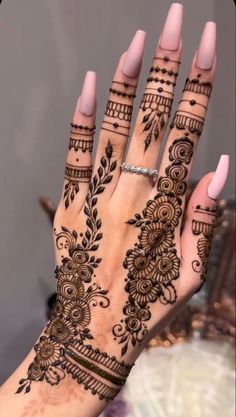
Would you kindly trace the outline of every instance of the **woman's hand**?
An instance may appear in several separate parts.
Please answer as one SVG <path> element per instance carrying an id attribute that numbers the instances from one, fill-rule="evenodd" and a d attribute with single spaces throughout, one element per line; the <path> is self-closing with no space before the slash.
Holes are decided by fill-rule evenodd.
<path id="1" fill-rule="evenodd" d="M 54 312 L 39 341 L 35 346 L 35 356 L 28 368 L 27 375 L 23 375 L 16 392 L 31 392 L 40 384 L 58 385 L 69 374 L 79 384 L 102 401 L 103 405 L 117 394 L 123 385 L 135 360 L 154 333 L 161 331 L 167 323 L 204 282 L 215 218 L 215 201 L 223 186 L 227 176 L 228 156 L 222 156 L 216 172 L 206 175 L 197 186 L 185 211 L 185 197 L 196 147 L 203 128 L 215 69 L 215 24 L 211 22 L 206 24 L 198 50 L 194 57 L 178 108 L 173 118 L 157 174 L 155 170 L 160 151 L 160 147 L 170 114 L 180 62 L 182 45 L 181 38 L 182 6 L 174 3 L 170 10 L 156 50 L 128 149 L 127 144 L 133 105 L 141 64 L 145 40 L 145 32 L 137 32 L 127 52 L 121 56 L 110 90 L 109 97 L 99 137 L 94 166 L 92 169 L 92 153 L 96 106 L 96 75 L 92 72 L 87 73 L 73 119 L 66 166 L 63 193 L 55 216 L 54 231 L 56 258 L 57 300 Z"/>

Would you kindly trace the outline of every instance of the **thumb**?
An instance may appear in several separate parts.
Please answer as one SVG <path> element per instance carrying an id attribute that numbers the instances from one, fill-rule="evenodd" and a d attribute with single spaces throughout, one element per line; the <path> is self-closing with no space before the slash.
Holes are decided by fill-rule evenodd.
<path id="1" fill-rule="evenodd" d="M 208 174 L 202 178 L 196 187 L 189 201 L 186 212 L 186 219 L 183 231 L 181 237 L 181 248 L 182 262 L 184 269 L 188 271 L 188 280 L 184 283 L 185 287 L 190 285 L 194 292 L 195 290 L 204 283 L 207 270 L 207 265 L 215 223 L 216 213 L 216 200 L 223 188 L 227 179 L 229 164 L 229 155 L 222 155 L 215 172 Z M 193 280 L 189 280 L 189 276 L 193 276 Z"/>

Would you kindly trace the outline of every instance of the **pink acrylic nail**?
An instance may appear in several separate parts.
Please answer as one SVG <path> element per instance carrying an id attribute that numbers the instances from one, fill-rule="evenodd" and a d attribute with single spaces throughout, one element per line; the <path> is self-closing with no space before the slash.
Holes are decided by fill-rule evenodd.
<path id="1" fill-rule="evenodd" d="M 124 75 L 125 75 L 131 78 L 135 78 L 139 75 L 141 67 L 146 37 L 146 32 L 142 31 L 143 30 L 138 30 L 135 34 L 134 38 L 131 42 L 129 47 L 126 53 L 123 64 L 121 69 Z"/>
<path id="2" fill-rule="evenodd" d="M 181 30 L 182 26 L 183 10 L 183 5 L 182 5 L 178 3 L 173 3 L 170 8 L 166 19 L 162 33 L 160 39 L 160 47 L 165 50 L 174 51 L 178 49 L 180 44 Z"/>
<path id="3" fill-rule="evenodd" d="M 217 198 L 223 189 L 226 181 L 227 180 L 229 165 L 229 155 L 221 155 L 218 165 L 211 181 L 208 187 L 208 194 L 209 198 L 213 199 L 217 199 Z"/>
<path id="4" fill-rule="evenodd" d="M 204 28 L 197 53 L 196 62 L 196 66 L 201 69 L 206 70 L 207 70 L 211 69 L 214 63 L 216 51 L 216 26 L 215 22 L 207 22 Z"/>
<path id="5" fill-rule="evenodd" d="M 96 73 L 92 71 L 88 71 L 85 76 L 81 94 L 79 102 L 79 108 L 81 113 L 87 116 L 91 116 L 94 114 L 96 107 Z"/>

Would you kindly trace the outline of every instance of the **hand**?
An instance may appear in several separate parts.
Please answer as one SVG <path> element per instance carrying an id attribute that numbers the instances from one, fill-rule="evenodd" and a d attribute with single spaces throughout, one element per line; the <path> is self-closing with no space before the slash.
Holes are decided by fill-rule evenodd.
<path id="1" fill-rule="evenodd" d="M 185 196 L 197 143 L 202 132 L 215 69 L 215 24 L 211 22 L 206 24 L 198 50 L 194 57 L 178 109 L 173 118 L 157 175 L 155 171 L 161 143 L 169 119 L 180 62 L 182 45 L 180 36 L 183 6 L 176 4 L 171 7 L 157 47 L 126 156 L 125 155 L 133 105 L 142 59 L 145 40 L 145 32 L 137 32 L 127 52 L 121 56 L 113 81 L 99 137 L 94 167 L 92 169 L 92 150 L 95 127 L 96 92 L 96 75 L 92 71 L 86 74 L 82 93 L 78 101 L 73 119 L 66 166 L 63 193 L 55 216 L 54 229 L 56 259 L 57 301 L 52 317 L 35 347 L 35 357 L 29 366 L 27 374 L 19 383 L 18 393 L 32 391 L 36 385 L 42 383 L 54 385 L 59 384 L 69 374 L 99 399 L 107 401 L 113 398 L 123 386 L 133 363 L 154 333 L 161 331 L 167 323 L 204 282 L 215 217 L 215 201 L 226 180 L 228 167 L 228 156 L 222 156 L 216 171 L 205 176 L 196 187 L 185 211 Z"/>

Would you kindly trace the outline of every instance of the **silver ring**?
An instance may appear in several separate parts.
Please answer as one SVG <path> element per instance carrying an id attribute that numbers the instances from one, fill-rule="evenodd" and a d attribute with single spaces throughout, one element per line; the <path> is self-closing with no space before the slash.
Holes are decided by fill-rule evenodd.
<path id="1" fill-rule="evenodd" d="M 125 163 L 122 163 L 121 166 L 121 170 L 127 172 L 136 174 L 141 175 L 152 177 L 156 177 L 158 175 L 158 171 L 155 169 L 153 169 L 142 167 L 137 166 Z"/>

